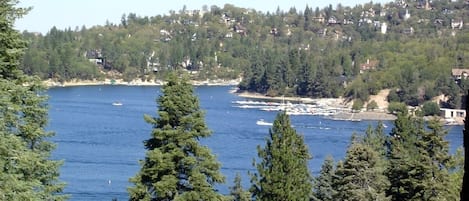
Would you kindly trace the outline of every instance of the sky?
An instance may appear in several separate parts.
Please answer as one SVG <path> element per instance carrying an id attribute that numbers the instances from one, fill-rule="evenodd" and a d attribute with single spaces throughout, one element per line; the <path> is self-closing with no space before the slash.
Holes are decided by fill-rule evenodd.
<path id="1" fill-rule="evenodd" d="M 211 6 L 214 5 L 221 7 L 227 3 L 234 5 L 237 7 L 252 8 L 258 11 L 266 12 L 268 11 L 272 12 L 276 11 L 278 7 L 284 11 L 288 11 L 292 6 L 299 10 L 303 10 L 307 6 L 314 8 L 318 7 L 322 9 L 330 4 L 334 7 L 340 3 L 344 6 L 353 6 L 370 2 L 372 0 L 347 0 L 343 1 L 335 0 L 276 0 L 233 0 L 229 1 L 223 0 L 132 0 L 33 0 L 20 0 L 19 7 L 30 7 L 34 8 L 25 16 L 15 22 L 15 28 L 21 31 L 26 30 L 30 32 L 36 32 L 47 33 L 54 25 L 59 29 L 65 29 L 70 27 L 73 31 L 76 27 L 80 28 L 84 25 L 89 28 L 95 25 L 103 25 L 108 21 L 115 24 L 119 24 L 123 14 L 134 13 L 138 16 L 146 16 L 167 15 L 170 10 L 179 11 L 186 5 L 187 10 L 202 9 L 203 5 Z M 391 0 L 375 0 L 374 3 L 381 3 L 388 2 Z"/>

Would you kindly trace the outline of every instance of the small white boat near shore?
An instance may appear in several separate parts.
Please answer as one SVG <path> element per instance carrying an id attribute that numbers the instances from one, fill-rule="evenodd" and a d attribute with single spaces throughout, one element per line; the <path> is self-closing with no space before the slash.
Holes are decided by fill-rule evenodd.
<path id="1" fill-rule="evenodd" d="M 272 126 L 273 124 L 274 123 L 267 122 L 263 119 L 261 119 L 256 122 L 257 125 L 266 126 Z"/>
<path id="2" fill-rule="evenodd" d="M 121 106 L 124 104 L 122 102 L 116 101 L 111 104 L 114 106 Z"/>

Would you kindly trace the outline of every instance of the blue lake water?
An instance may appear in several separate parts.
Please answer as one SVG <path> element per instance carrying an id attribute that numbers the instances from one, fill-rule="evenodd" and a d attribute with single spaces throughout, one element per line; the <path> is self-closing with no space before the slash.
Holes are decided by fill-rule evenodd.
<path id="1" fill-rule="evenodd" d="M 83 86 L 79 87 L 51 88 L 48 92 L 50 110 L 49 114 L 50 120 L 48 129 L 54 131 L 57 135 L 51 139 L 57 144 L 57 148 L 53 154 L 53 158 L 63 160 L 64 164 L 61 168 L 61 180 L 68 184 L 64 192 L 71 195 L 71 200 L 111 200 L 115 197 L 119 200 L 128 200 L 127 187 L 131 185 L 127 180 L 139 171 L 138 160 L 143 159 L 146 151 L 143 146 L 143 141 L 150 137 L 151 126 L 143 121 L 143 114 L 155 116 L 157 108 L 155 100 L 161 94 L 160 87 L 126 86 Z M 244 187 L 249 187 L 249 180 L 248 171 L 255 171 L 252 165 L 252 161 L 257 155 L 256 147 L 260 145 L 264 147 L 269 127 L 256 125 L 256 120 L 263 119 L 271 123 L 274 119 L 277 113 L 251 109 L 245 109 L 233 107 L 233 101 L 245 99 L 229 93 L 230 87 L 204 87 L 195 87 L 195 93 L 199 97 L 202 109 L 206 111 L 206 122 L 213 133 L 211 137 L 201 140 L 203 144 L 208 146 L 222 164 L 222 172 L 226 177 L 226 183 L 216 187 L 223 193 L 229 193 L 228 187 L 232 185 L 236 173 L 241 173 Z M 354 122 L 329 120 L 318 116 L 291 116 L 291 121 L 297 131 L 303 135 L 313 157 L 309 164 L 311 170 L 316 175 L 326 155 L 332 155 L 336 161 L 343 158 L 352 133 L 363 133 L 369 125 L 376 125 L 377 121 L 368 121 Z M 450 142 L 452 153 L 458 147 L 462 145 L 462 126 L 446 127 L 450 130 L 447 138 Z M 385 122 L 387 134 L 391 130 L 392 122 Z M 122 102 L 123 106 L 115 106 L 111 104 L 116 101 Z"/>

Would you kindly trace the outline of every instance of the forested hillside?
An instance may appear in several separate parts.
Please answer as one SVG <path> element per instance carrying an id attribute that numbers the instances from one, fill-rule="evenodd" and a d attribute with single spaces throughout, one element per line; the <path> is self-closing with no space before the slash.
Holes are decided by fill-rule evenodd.
<path id="1" fill-rule="evenodd" d="M 469 20 L 469 2 L 461 0 L 451 2 L 436 0 L 430 2 L 421 0 L 407 2 L 403 0 L 384 4 L 369 3 L 352 7 L 333 5 L 323 8 L 292 8 L 288 11 L 278 10 L 274 13 L 264 13 L 227 4 L 222 8 L 215 6 L 205 6 L 199 10 L 188 10 L 184 7 L 179 11 L 170 11 L 170 15 L 140 16 L 136 13 L 123 14 L 120 24 L 107 23 L 103 25 L 89 28 L 85 27 L 63 30 L 52 27 L 46 35 L 24 32 L 24 36 L 30 43 L 22 63 L 22 69 L 29 74 L 38 75 L 43 79 L 53 79 L 57 80 L 119 78 L 126 80 L 138 79 L 151 80 L 161 78 L 169 71 L 176 69 L 184 69 L 191 73 L 193 79 L 231 79 L 243 76 L 239 89 L 271 95 L 294 95 L 312 97 L 333 97 L 344 96 L 365 101 L 382 89 L 392 89 L 388 100 L 404 102 L 410 105 L 418 105 L 440 94 L 447 95 L 446 107 L 457 108 L 461 106 L 461 96 L 469 87 L 465 79 L 457 83 L 452 76 L 452 69 L 469 67 Z"/>

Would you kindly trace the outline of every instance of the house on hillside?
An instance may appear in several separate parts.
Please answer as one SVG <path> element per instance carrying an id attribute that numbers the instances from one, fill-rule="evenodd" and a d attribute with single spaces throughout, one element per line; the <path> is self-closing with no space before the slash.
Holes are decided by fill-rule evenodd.
<path id="1" fill-rule="evenodd" d="M 456 19 L 451 19 L 451 28 L 454 29 L 462 29 L 464 24 L 464 23 L 462 19 L 456 20 L 458 19 L 454 20 Z"/>
<path id="2" fill-rule="evenodd" d="M 98 65 L 103 65 L 104 63 L 104 57 L 102 55 L 101 50 L 95 49 L 93 50 L 86 51 L 85 56 L 90 62 L 95 64 Z"/>
<path id="3" fill-rule="evenodd" d="M 220 18 L 221 22 L 228 26 L 232 25 L 233 22 L 234 24 L 235 20 L 230 17 L 227 13 L 224 13 L 221 18 L 221 20 Z"/>
<path id="4" fill-rule="evenodd" d="M 237 33 L 244 36 L 247 35 L 247 29 L 239 23 L 233 27 L 233 30 Z"/>
<path id="5" fill-rule="evenodd" d="M 360 74 L 361 74 L 367 71 L 371 70 L 375 70 L 377 67 L 379 63 L 379 60 L 373 60 L 367 59 L 367 62 L 366 63 L 360 64 Z"/>
<path id="6" fill-rule="evenodd" d="M 325 19 L 322 14 L 322 13 L 318 15 L 320 16 L 314 17 L 312 19 L 312 21 L 322 23 L 326 22 L 325 21 Z"/>
<path id="7" fill-rule="evenodd" d="M 328 25 L 333 25 L 340 24 L 340 23 L 335 16 L 331 16 L 328 20 L 327 23 L 328 21 Z"/>
<path id="8" fill-rule="evenodd" d="M 452 69 L 452 77 L 453 77 L 455 81 L 460 81 L 462 79 L 467 79 L 469 75 L 469 69 L 464 69 L 454 68 L 456 69 Z"/>
<path id="9" fill-rule="evenodd" d="M 387 32 L 387 26 L 386 22 L 382 22 L 381 27 L 380 29 L 382 34 L 386 34 Z"/>

